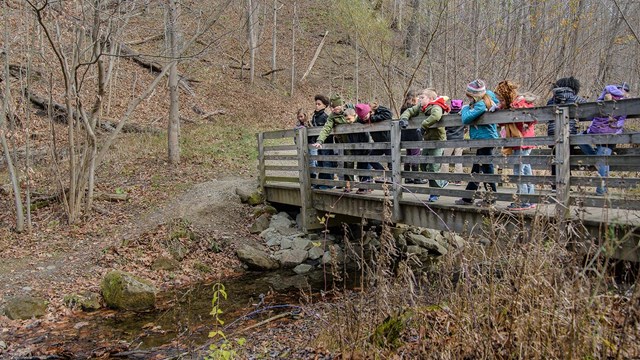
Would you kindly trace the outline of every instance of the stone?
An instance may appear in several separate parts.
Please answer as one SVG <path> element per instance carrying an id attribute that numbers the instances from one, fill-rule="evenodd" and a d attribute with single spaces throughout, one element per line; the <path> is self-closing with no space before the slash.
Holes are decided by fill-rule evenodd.
<path id="1" fill-rule="evenodd" d="M 237 250 L 236 253 L 238 257 L 243 263 L 247 264 L 250 269 L 257 270 L 273 270 L 279 268 L 278 262 L 268 256 L 265 252 L 252 247 L 247 245 L 245 245 Z"/>
<path id="2" fill-rule="evenodd" d="M 246 203 L 252 206 L 258 205 L 264 203 L 265 199 L 263 194 L 258 190 L 253 191 L 255 192 L 250 192 L 240 188 L 236 188 L 236 194 L 239 196 L 242 203 Z"/>
<path id="3" fill-rule="evenodd" d="M 311 241 L 315 241 L 320 239 L 320 235 L 316 233 L 309 233 L 311 234 L 307 234 L 307 238 Z"/>
<path id="4" fill-rule="evenodd" d="M 294 267 L 300 264 L 306 260 L 308 256 L 307 251 L 301 250 L 289 250 L 282 253 L 279 258 L 282 267 Z"/>
<path id="5" fill-rule="evenodd" d="M 292 270 L 297 274 L 305 274 L 312 270 L 313 268 L 313 266 L 308 264 L 299 264 Z"/>
<path id="6" fill-rule="evenodd" d="M 293 241 L 291 238 L 285 237 L 283 239 L 282 237 L 280 244 L 280 248 L 283 250 L 291 249 L 293 245 Z"/>
<path id="7" fill-rule="evenodd" d="M 155 308 L 155 303 L 157 290 L 150 281 L 141 278 L 125 272 L 117 271 L 110 271 L 103 279 L 101 283 L 101 289 L 104 300 L 107 306 L 114 309 L 122 310 L 143 311 Z"/>
<path id="8" fill-rule="evenodd" d="M 269 248 L 270 247 L 280 246 L 281 244 L 281 238 L 277 237 L 274 237 L 267 241 L 266 244 Z"/>
<path id="9" fill-rule="evenodd" d="M 282 236 L 278 231 L 273 228 L 268 228 L 261 232 L 259 236 L 265 240 L 267 242 L 269 242 L 275 239 L 279 242 L 279 241 Z"/>
<path id="10" fill-rule="evenodd" d="M 407 254 L 412 255 L 422 255 L 425 250 L 422 247 L 414 245 L 411 245 L 407 246 L 407 251 L 406 249 Z"/>
<path id="11" fill-rule="evenodd" d="M 293 239 L 292 249 L 297 250 L 303 250 L 308 251 L 314 245 L 308 239 L 300 238 L 295 238 L 297 239 Z"/>
<path id="12" fill-rule="evenodd" d="M 419 246 L 428 250 L 432 253 L 435 253 L 439 255 L 446 255 L 448 251 L 444 246 L 434 239 L 428 238 L 422 235 L 414 234 L 408 234 L 407 239 L 407 243 L 414 245 Z"/>
<path id="13" fill-rule="evenodd" d="M 275 229 L 279 231 L 281 229 L 288 229 L 293 227 L 294 223 L 291 218 L 288 214 L 284 212 L 281 212 L 277 214 L 272 216 L 270 222 L 269 227 Z"/>
<path id="14" fill-rule="evenodd" d="M 313 246 L 312 248 L 308 250 L 308 258 L 314 260 L 318 259 L 322 257 L 324 253 L 324 250 L 321 248 L 317 246 Z"/>
<path id="15" fill-rule="evenodd" d="M 276 208 L 270 205 L 265 205 L 261 207 L 258 207 L 254 210 L 253 214 L 256 218 L 264 214 L 273 215 L 277 213 L 278 212 Z"/>
<path id="16" fill-rule="evenodd" d="M 88 291 L 86 291 L 79 294 L 75 293 L 64 296 L 63 301 L 66 306 L 70 308 L 79 308 L 84 311 L 89 312 L 98 310 L 102 307 L 100 295 L 96 293 Z"/>
<path id="17" fill-rule="evenodd" d="M 48 303 L 45 299 L 29 296 L 15 296 L 7 299 L 4 310 L 5 314 L 9 319 L 16 320 L 23 320 L 35 318 L 39 318 L 45 315 Z"/>
<path id="18" fill-rule="evenodd" d="M 423 236 L 430 239 L 435 239 L 441 234 L 439 230 L 431 229 L 424 229 L 419 233 Z"/>
<path id="19" fill-rule="evenodd" d="M 258 234 L 269 228 L 270 222 L 270 215 L 266 214 L 262 214 L 257 218 L 251 226 L 250 229 L 250 233 L 253 234 Z"/>
<path id="20" fill-rule="evenodd" d="M 180 267 L 180 263 L 176 260 L 174 258 L 163 256 L 156 258 L 151 265 L 151 269 L 154 270 L 160 270 L 173 271 L 179 268 Z"/>

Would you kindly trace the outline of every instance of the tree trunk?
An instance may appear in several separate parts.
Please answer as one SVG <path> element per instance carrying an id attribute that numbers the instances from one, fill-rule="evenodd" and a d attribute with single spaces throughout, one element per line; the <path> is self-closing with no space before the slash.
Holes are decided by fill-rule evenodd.
<path id="1" fill-rule="evenodd" d="M 273 83 L 275 82 L 276 70 L 276 65 L 277 43 L 277 10 L 278 12 L 277 0 L 273 0 L 273 20 L 272 37 L 271 72 L 271 77 L 270 81 Z"/>
<path id="2" fill-rule="evenodd" d="M 290 92 L 290 96 L 293 96 L 294 92 L 295 74 L 295 46 L 296 38 L 295 34 L 297 13 L 297 5 L 294 1 L 293 7 L 294 6 L 293 12 L 292 25 L 292 32 L 291 55 L 291 77 Z"/>
<path id="3" fill-rule="evenodd" d="M 254 23 L 255 15 L 254 17 L 255 12 L 253 0 L 247 0 L 247 25 L 248 35 L 247 33 L 249 47 L 250 63 L 250 83 L 253 84 L 254 83 L 255 69 L 255 59 L 256 39 L 255 28 L 254 30 L 255 21 Z"/>
<path id="4" fill-rule="evenodd" d="M 170 105 L 168 127 L 168 157 L 169 163 L 174 165 L 180 163 L 180 152 L 179 135 L 180 131 L 179 108 L 178 76 L 177 67 L 179 54 L 178 41 L 178 26 L 177 22 L 179 10 L 177 0 L 167 0 L 167 36 L 169 43 L 170 56 L 172 60 L 169 71 L 169 87 Z"/>

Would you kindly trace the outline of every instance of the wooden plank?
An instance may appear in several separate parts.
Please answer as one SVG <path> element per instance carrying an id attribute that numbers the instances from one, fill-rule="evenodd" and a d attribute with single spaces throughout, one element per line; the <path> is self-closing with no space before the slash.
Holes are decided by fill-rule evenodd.
<path id="1" fill-rule="evenodd" d="M 519 176 L 515 175 L 493 174 L 482 174 L 476 173 L 474 174 L 440 173 L 418 172 L 408 171 L 401 171 L 402 178 L 434 179 L 445 180 L 452 182 L 456 181 L 477 182 L 491 182 L 500 183 L 517 184 L 520 178 Z M 555 181 L 555 177 L 551 176 L 522 176 L 522 182 L 526 183 L 541 184 L 549 184 Z"/>
<path id="2" fill-rule="evenodd" d="M 626 178 L 610 177 L 606 179 L 606 186 L 610 188 L 619 188 L 628 189 L 638 187 L 640 186 L 640 178 Z M 572 176 L 571 181 L 572 185 L 579 186 L 590 186 L 594 187 L 601 182 L 601 177 L 584 177 Z"/>
<path id="3" fill-rule="evenodd" d="M 556 218 L 559 222 L 559 239 L 566 239 L 568 235 L 566 229 L 566 224 L 565 220 L 569 218 L 570 212 L 570 155 L 569 128 L 569 112 L 567 108 L 560 108 L 557 114 L 555 130 L 556 132 L 556 144 L 555 149 L 556 157 L 555 162 L 557 171 L 556 174 L 556 187 L 557 193 L 556 197 L 557 201 L 555 210 Z"/>
<path id="4" fill-rule="evenodd" d="M 258 152 L 258 159 L 259 185 L 260 189 L 264 192 L 264 187 L 266 183 L 266 173 L 264 151 L 264 134 L 259 132 L 257 136 Z"/>
<path id="5" fill-rule="evenodd" d="M 295 177 L 277 176 L 266 176 L 265 179 L 266 183 L 273 182 L 289 182 L 299 184 L 299 177 Z"/>
<path id="6" fill-rule="evenodd" d="M 391 171 L 377 170 L 354 169 L 350 169 L 339 167 L 333 168 L 319 167 L 310 167 L 310 171 L 315 172 L 322 172 L 340 175 L 346 175 L 371 176 L 373 177 L 384 176 L 386 175 L 390 177 L 391 175 Z M 331 171 L 326 170 L 331 168 Z"/>
<path id="7" fill-rule="evenodd" d="M 386 163 L 391 161 L 391 156 L 387 156 L 383 155 L 379 156 L 361 155 L 318 155 L 313 157 L 315 159 L 325 161 L 332 161 L 345 162 L 343 161 L 352 162 L 373 162 Z"/>
<path id="8" fill-rule="evenodd" d="M 640 117 L 640 98 L 634 98 L 615 101 L 605 101 L 584 103 L 571 106 L 569 105 L 570 117 L 577 118 L 582 121 L 594 119 L 592 118 L 612 115 L 615 116 L 626 114 L 629 118 L 636 117 Z"/>
<path id="9" fill-rule="evenodd" d="M 624 199 L 612 197 L 594 196 L 588 196 L 580 195 L 578 196 L 572 196 L 570 200 L 571 205 L 583 207 L 588 207 L 605 209 L 615 209 L 636 210 L 640 210 L 640 201 L 631 201 L 628 199 Z"/>
<path id="10" fill-rule="evenodd" d="M 390 130 L 391 150 L 392 176 L 391 174 L 392 182 L 392 195 L 393 199 L 392 218 L 393 222 L 398 222 L 402 221 L 402 214 L 400 206 L 400 202 L 403 196 L 401 182 L 402 181 L 401 174 L 401 148 L 400 144 L 401 140 L 401 129 L 398 122 L 393 122 Z"/>
<path id="11" fill-rule="evenodd" d="M 625 133 L 627 134 L 609 135 L 594 135 L 588 134 L 574 135 L 570 136 L 570 141 L 571 145 L 590 144 L 588 145 L 597 144 L 640 144 L 640 133 Z"/>
<path id="12" fill-rule="evenodd" d="M 297 151 L 297 147 L 294 143 L 294 145 L 278 145 L 264 146 L 264 150 L 265 152 L 270 151 Z"/>
<path id="13" fill-rule="evenodd" d="M 268 160 L 284 160 L 297 161 L 298 159 L 298 155 L 275 155 L 265 154 L 264 157 L 265 161 Z"/>
<path id="14" fill-rule="evenodd" d="M 310 165 L 309 156 L 309 151 L 307 131 L 306 127 L 297 129 L 297 138 L 298 166 L 300 170 L 299 174 L 300 186 L 301 212 L 302 229 L 306 232 L 314 228 L 320 227 L 317 220 L 317 213 L 313 205 L 313 196 L 310 179 L 310 173 L 309 169 Z"/>
<path id="15" fill-rule="evenodd" d="M 471 165 L 476 163 L 481 164 L 491 164 L 503 166 L 518 164 L 525 162 L 534 165 L 549 165 L 553 159 L 547 156 L 532 156 L 532 155 L 523 157 L 517 156 L 505 156 L 501 155 L 487 156 L 423 156 L 402 156 L 402 162 L 407 163 L 462 163 L 465 165 Z"/>
<path id="16" fill-rule="evenodd" d="M 603 163 L 609 165 L 615 165 L 625 167 L 630 171 L 635 171 L 640 170 L 640 156 L 630 155 L 613 155 L 609 156 L 587 155 L 573 155 L 570 160 L 571 165 L 594 165 L 599 163 Z"/>
<path id="17" fill-rule="evenodd" d="M 555 139 L 549 135 L 545 137 L 517 138 L 486 139 L 484 140 L 457 140 L 435 141 L 423 141 L 403 142 L 400 144 L 402 148 L 426 148 L 430 149 L 437 148 L 469 148 L 492 147 L 509 147 L 526 145 L 527 146 L 546 146 L 555 144 Z"/>
<path id="18" fill-rule="evenodd" d="M 265 165 L 264 168 L 268 171 L 294 171 L 298 172 L 300 170 L 298 166 L 297 165 L 293 166 L 281 165 Z"/>
<path id="19" fill-rule="evenodd" d="M 358 149 L 362 149 L 366 150 L 373 149 L 390 149 L 390 143 L 382 142 L 378 142 L 376 143 L 327 143 L 323 144 L 322 149 L 347 149 L 351 150 Z"/>
<path id="20" fill-rule="evenodd" d="M 265 140 L 269 140 L 287 138 L 291 138 L 295 137 L 295 132 L 292 128 L 288 130 L 283 130 L 273 131 L 263 132 L 263 139 Z"/>

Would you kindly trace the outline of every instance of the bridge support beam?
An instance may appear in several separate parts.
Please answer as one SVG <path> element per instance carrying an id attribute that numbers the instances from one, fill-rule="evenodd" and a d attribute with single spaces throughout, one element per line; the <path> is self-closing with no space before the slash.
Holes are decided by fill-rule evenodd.
<path id="1" fill-rule="evenodd" d="M 298 158 L 300 188 L 301 210 L 301 216 L 302 228 L 305 232 L 309 230 L 321 228 L 322 224 L 319 223 L 316 210 L 313 205 L 313 194 L 311 186 L 310 178 L 309 149 L 307 133 L 307 128 L 301 128 L 297 130 L 296 139 Z"/>

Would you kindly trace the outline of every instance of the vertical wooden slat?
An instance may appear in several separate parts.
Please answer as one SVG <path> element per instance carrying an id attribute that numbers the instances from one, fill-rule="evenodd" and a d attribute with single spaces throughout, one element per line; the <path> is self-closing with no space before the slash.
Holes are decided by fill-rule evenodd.
<path id="1" fill-rule="evenodd" d="M 402 181 L 401 174 L 402 167 L 401 160 L 401 150 L 400 146 L 401 138 L 401 129 L 398 121 L 392 121 L 390 131 L 392 174 L 392 184 L 393 206 L 393 210 L 392 214 L 394 223 L 402 220 L 402 215 L 400 209 L 400 201 L 402 198 L 402 189 L 401 185 Z"/>
<path id="2" fill-rule="evenodd" d="M 297 130 L 297 144 L 300 187 L 301 209 L 301 215 L 303 231 L 307 231 L 312 228 L 317 228 L 316 212 L 313 206 L 313 197 L 310 180 L 309 157 L 307 132 L 307 128 L 301 128 Z"/>
<path id="3" fill-rule="evenodd" d="M 259 186 L 263 193 L 265 193 L 266 178 L 266 174 L 264 146 L 264 135 L 262 132 L 257 134 L 258 150 L 258 160 L 259 182 Z"/>
<path id="4" fill-rule="evenodd" d="M 555 153 L 555 157 L 554 161 L 556 165 L 556 199 L 557 201 L 555 211 L 556 219 L 559 224 L 560 238 L 565 239 L 567 235 L 566 226 L 566 219 L 568 219 L 570 214 L 569 204 L 570 196 L 570 143 L 569 138 L 570 134 L 569 115 L 569 109 L 564 107 L 557 110 L 556 117 L 556 123 L 555 134 L 556 138 Z"/>

